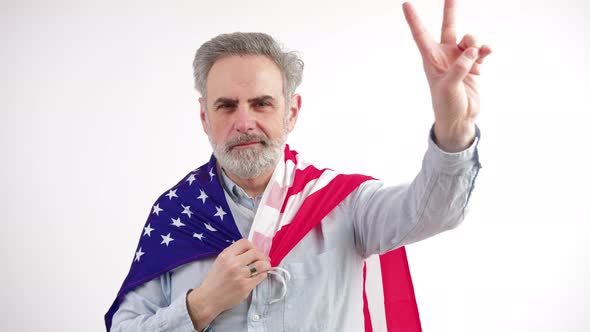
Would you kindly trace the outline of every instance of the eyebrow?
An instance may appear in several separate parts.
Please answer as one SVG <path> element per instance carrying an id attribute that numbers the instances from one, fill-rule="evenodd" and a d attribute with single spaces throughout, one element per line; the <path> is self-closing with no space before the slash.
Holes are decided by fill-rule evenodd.
<path id="1" fill-rule="evenodd" d="M 224 97 L 220 97 L 215 101 L 213 105 L 215 106 L 219 104 L 237 104 L 239 100 L 237 99 L 233 99 Z M 272 96 L 268 95 L 262 95 L 264 96 L 260 96 L 248 99 L 248 103 L 258 102 L 270 100 L 274 102 L 275 100 Z"/>

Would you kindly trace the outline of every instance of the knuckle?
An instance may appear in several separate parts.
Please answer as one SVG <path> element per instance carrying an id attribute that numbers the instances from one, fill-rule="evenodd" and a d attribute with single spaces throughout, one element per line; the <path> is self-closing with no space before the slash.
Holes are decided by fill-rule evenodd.
<path id="1" fill-rule="evenodd" d="M 220 261 L 223 264 L 227 264 L 230 260 L 230 256 L 227 252 L 223 252 L 219 254 L 216 260 Z"/>
<path id="2" fill-rule="evenodd" d="M 241 239 L 234 244 L 239 244 L 241 246 L 249 247 L 250 243 L 251 242 L 244 238 Z"/>
<path id="3" fill-rule="evenodd" d="M 463 60 L 457 62 L 458 67 L 462 70 L 466 70 L 470 69 L 472 65 L 468 57 L 466 55 Z"/>
<path id="4" fill-rule="evenodd" d="M 266 261 L 261 261 L 260 263 L 259 261 L 259 266 L 257 266 L 257 268 L 259 267 L 260 269 L 260 271 L 267 271 L 271 269 L 271 265 L 270 262 Z"/>
<path id="5" fill-rule="evenodd" d="M 253 253 L 257 259 L 263 259 L 265 258 L 265 254 L 256 248 L 254 248 L 253 251 Z"/>
<path id="6" fill-rule="evenodd" d="M 225 255 L 224 252 L 221 253 L 216 257 L 215 262 L 219 264 L 222 264 L 225 260 L 226 255 Z"/>

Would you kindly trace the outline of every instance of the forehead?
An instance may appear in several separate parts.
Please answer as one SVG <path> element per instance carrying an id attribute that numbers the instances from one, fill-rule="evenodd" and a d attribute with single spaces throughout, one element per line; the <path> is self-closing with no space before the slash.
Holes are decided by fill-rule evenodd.
<path id="1" fill-rule="evenodd" d="M 261 95 L 270 95 L 277 99 L 282 97 L 283 80 L 281 72 L 278 66 L 271 60 L 265 56 L 245 55 L 234 55 L 219 59 L 214 64 L 209 72 L 207 79 L 207 96 L 209 100 L 214 100 L 219 97 L 243 99 Z"/>

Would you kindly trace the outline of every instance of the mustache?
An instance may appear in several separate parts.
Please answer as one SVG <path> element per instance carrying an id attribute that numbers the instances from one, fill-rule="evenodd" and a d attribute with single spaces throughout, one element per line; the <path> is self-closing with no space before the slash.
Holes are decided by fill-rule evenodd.
<path id="1" fill-rule="evenodd" d="M 269 145 L 269 140 L 267 136 L 263 134 L 247 134 L 247 133 L 233 138 L 225 143 L 224 146 L 226 151 L 230 151 L 234 146 L 239 144 L 257 141 L 259 142 L 265 147 Z"/>

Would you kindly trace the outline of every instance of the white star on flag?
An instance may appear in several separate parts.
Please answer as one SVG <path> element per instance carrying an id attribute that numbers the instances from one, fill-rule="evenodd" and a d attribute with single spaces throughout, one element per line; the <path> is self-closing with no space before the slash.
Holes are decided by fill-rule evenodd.
<path id="1" fill-rule="evenodd" d="M 148 235 L 148 237 L 151 237 L 151 231 L 155 230 L 152 227 L 151 229 L 151 224 L 149 224 L 144 228 L 144 232 L 143 236 Z"/>
<path id="2" fill-rule="evenodd" d="M 194 233 L 193 236 L 193 238 L 197 238 L 202 241 L 202 240 L 204 237 L 203 233 Z"/>
<path id="3" fill-rule="evenodd" d="M 195 175 L 196 174 L 189 174 L 191 175 L 187 178 L 186 182 L 189 182 L 189 186 L 192 185 L 193 181 L 195 181 L 196 180 Z"/>
<path id="4" fill-rule="evenodd" d="M 145 254 L 146 253 L 142 252 L 142 248 L 140 247 L 138 251 L 135 253 L 135 257 L 134 261 L 140 261 L 141 256 Z"/>
<path id="5" fill-rule="evenodd" d="M 153 206 L 153 213 L 157 215 L 158 216 L 159 216 L 159 212 L 163 211 L 164 210 L 160 208 L 159 205 L 160 204 L 157 204 Z"/>
<path id="6" fill-rule="evenodd" d="M 181 220 L 179 216 L 177 219 L 171 218 L 173 222 L 170 224 L 175 226 L 178 227 L 185 226 L 185 224 L 181 222 Z"/>
<path id="7" fill-rule="evenodd" d="M 174 197 L 179 197 L 176 194 L 176 189 L 172 190 L 170 190 L 166 196 L 168 196 L 170 200 Z"/>
<path id="8" fill-rule="evenodd" d="M 166 236 L 162 235 L 161 236 L 163 239 L 161 243 L 162 244 L 166 244 L 166 246 L 168 246 L 170 242 L 174 240 L 174 239 L 170 237 L 171 233 L 168 233 Z"/>
<path id="9" fill-rule="evenodd" d="M 212 232 L 216 232 L 217 230 L 210 225 L 211 224 L 205 223 L 204 224 L 207 230 L 211 231 Z"/>
<path id="10" fill-rule="evenodd" d="M 213 178 L 215 175 L 213 172 L 213 168 L 211 168 L 209 172 L 211 182 L 212 180 L 213 182 Z"/>
<path id="11" fill-rule="evenodd" d="M 188 215 L 189 219 L 191 218 L 192 212 L 190 210 L 190 206 L 185 206 L 181 204 L 181 205 L 183 208 L 185 210 L 180 213 Z"/>
<path id="12" fill-rule="evenodd" d="M 203 204 L 205 203 L 205 201 L 208 197 L 208 195 L 202 190 L 200 190 L 200 196 L 197 197 L 197 199 L 201 199 Z"/>
<path id="13" fill-rule="evenodd" d="M 217 210 L 216 214 L 213 216 L 217 216 L 220 217 L 221 220 L 223 220 L 224 215 L 228 214 L 222 209 L 223 208 L 219 206 L 218 208 L 216 205 L 216 210 Z"/>

